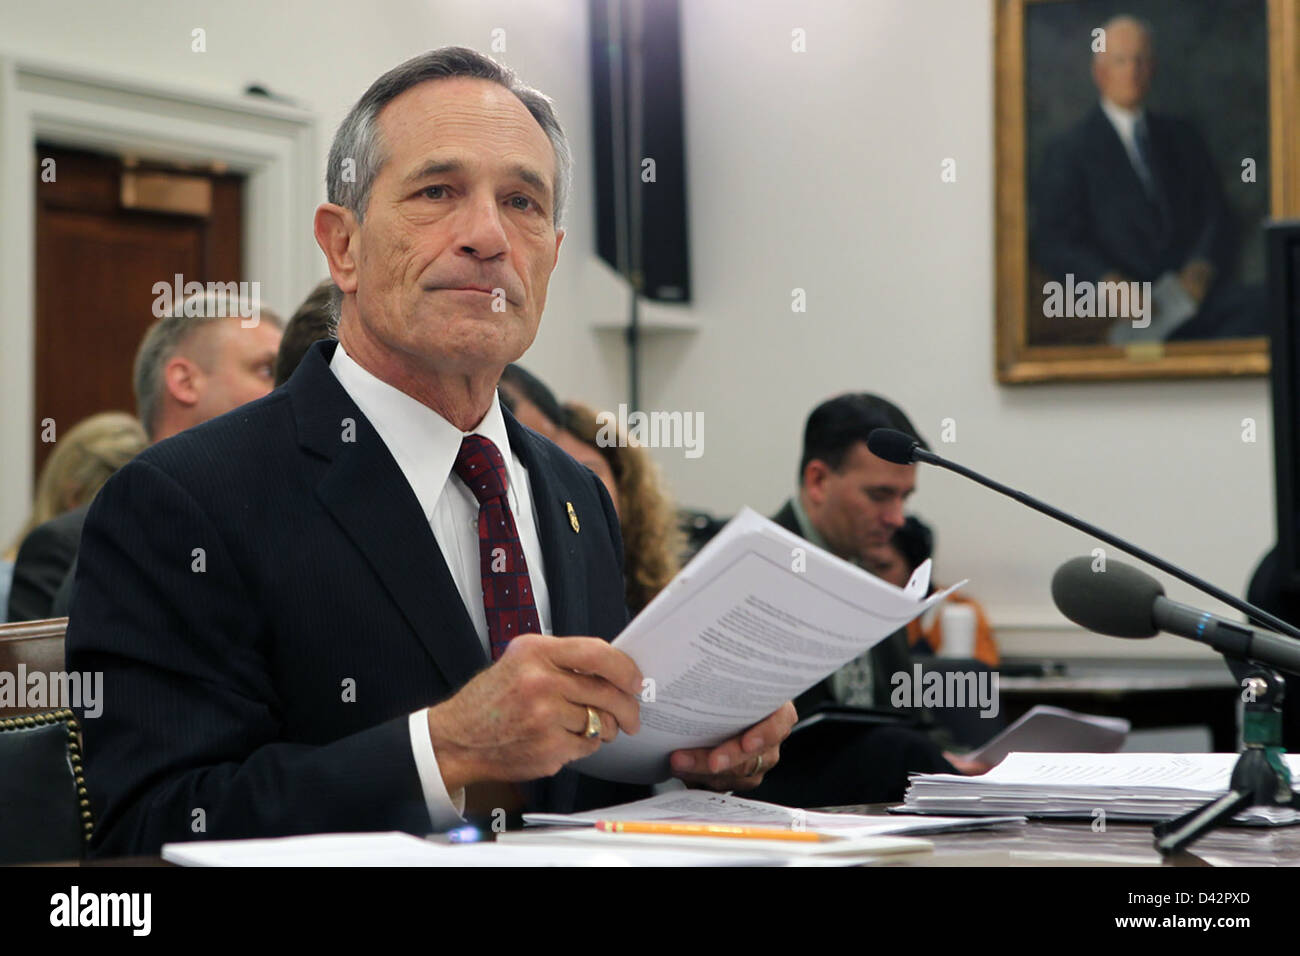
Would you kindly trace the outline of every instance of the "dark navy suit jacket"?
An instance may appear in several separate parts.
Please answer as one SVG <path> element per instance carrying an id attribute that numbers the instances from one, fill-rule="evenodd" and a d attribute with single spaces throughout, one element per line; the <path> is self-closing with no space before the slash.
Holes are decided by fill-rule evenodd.
<path id="1" fill-rule="evenodd" d="M 1206 146 L 1190 125 L 1175 118 L 1146 112 L 1150 160 L 1157 193 L 1149 196 L 1112 124 L 1098 104 L 1079 123 L 1046 151 L 1033 185 L 1032 259 L 1053 280 L 1072 272 L 1078 281 L 1097 282 L 1105 272 L 1118 272 L 1135 281 L 1153 281 L 1166 271 L 1181 269 L 1191 259 L 1205 259 L 1214 265 L 1221 276 L 1231 268 L 1232 241 L 1229 218 L 1216 171 Z"/>
<path id="2" fill-rule="evenodd" d="M 87 785 L 96 822 L 92 854 L 157 853 L 162 842 L 364 830 L 430 831 L 430 823 L 411 749 L 407 715 L 449 697 L 489 663 L 418 500 L 385 445 L 328 368 L 335 342 L 314 345 L 289 382 L 266 397 L 153 446 L 118 472 L 98 494 L 85 523 L 67 638 L 68 669 L 103 672 L 102 716 L 83 720 Z M 611 501 L 595 475 L 505 413 L 511 446 L 529 472 L 555 634 L 615 637 L 626 623 L 620 532 Z M 528 809 L 576 810 L 615 798 L 605 785 L 567 770 L 527 786 Z M 570 527 L 569 502 L 579 519 L 579 532 Z"/>

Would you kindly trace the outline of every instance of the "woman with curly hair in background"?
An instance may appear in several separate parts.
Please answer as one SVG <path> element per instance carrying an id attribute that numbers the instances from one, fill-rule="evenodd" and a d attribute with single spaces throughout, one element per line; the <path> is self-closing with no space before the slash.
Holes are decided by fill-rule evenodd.
<path id="1" fill-rule="evenodd" d="M 644 447 L 629 442 L 625 434 L 616 434 L 617 444 L 601 443 L 597 437 L 604 431 L 607 435 L 606 418 L 581 403 L 571 402 L 563 405 L 562 430 L 556 441 L 571 456 L 594 471 L 606 485 L 619 516 L 624 545 L 626 598 L 630 612 L 635 616 L 672 579 L 680 567 L 685 538 L 678 526 L 676 509 L 666 491 L 659 470 Z"/>

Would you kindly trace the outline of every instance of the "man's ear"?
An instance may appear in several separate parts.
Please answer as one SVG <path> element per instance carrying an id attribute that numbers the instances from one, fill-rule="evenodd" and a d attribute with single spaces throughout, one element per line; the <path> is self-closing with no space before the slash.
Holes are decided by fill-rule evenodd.
<path id="1" fill-rule="evenodd" d="M 552 268 L 553 270 L 558 263 L 558 257 L 561 244 L 566 234 L 565 230 L 562 229 L 557 231 L 556 236 L 556 243 L 555 256 Z"/>
<path id="2" fill-rule="evenodd" d="M 802 477 L 802 488 L 812 502 L 820 504 L 824 498 L 825 480 L 831 471 L 824 461 L 817 459 L 811 459 L 805 467 Z"/>
<path id="3" fill-rule="evenodd" d="M 317 208 L 314 218 L 314 236 L 325 257 L 334 283 L 344 294 L 355 293 L 357 286 L 356 250 L 353 245 L 359 231 L 357 222 L 352 211 L 332 203 L 324 203 Z"/>
<path id="4" fill-rule="evenodd" d="M 166 363 L 163 372 L 163 382 L 168 395 L 179 404 L 191 408 L 198 403 L 200 396 L 200 383 L 202 371 L 197 364 L 190 359 L 182 356 L 175 356 Z"/>

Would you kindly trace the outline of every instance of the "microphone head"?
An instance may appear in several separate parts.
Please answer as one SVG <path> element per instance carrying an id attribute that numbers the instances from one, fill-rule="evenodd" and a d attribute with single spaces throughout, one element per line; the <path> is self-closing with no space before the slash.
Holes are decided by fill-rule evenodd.
<path id="1" fill-rule="evenodd" d="M 1153 602 L 1165 592 L 1159 581 L 1134 567 L 1106 559 L 1103 570 L 1093 570 L 1094 557 L 1077 557 L 1062 564 L 1054 574 L 1051 585 L 1052 597 L 1058 609 L 1071 621 L 1091 631 L 1111 636 L 1130 638 L 1154 637 L 1157 631 L 1153 618 Z"/>
<path id="2" fill-rule="evenodd" d="M 905 465 L 913 464 L 915 460 L 915 451 L 920 444 L 914 439 L 900 431 L 888 428 L 876 428 L 867 435 L 867 446 L 870 452 L 880 458 L 893 463 Z"/>

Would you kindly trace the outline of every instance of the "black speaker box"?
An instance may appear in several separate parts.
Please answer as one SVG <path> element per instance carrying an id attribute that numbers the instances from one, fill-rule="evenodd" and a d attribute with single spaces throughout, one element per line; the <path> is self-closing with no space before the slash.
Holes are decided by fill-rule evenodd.
<path id="1" fill-rule="evenodd" d="M 596 205 L 597 248 L 599 255 L 650 300 L 687 303 L 691 297 L 687 216 L 679 0 L 589 0 Z"/>

